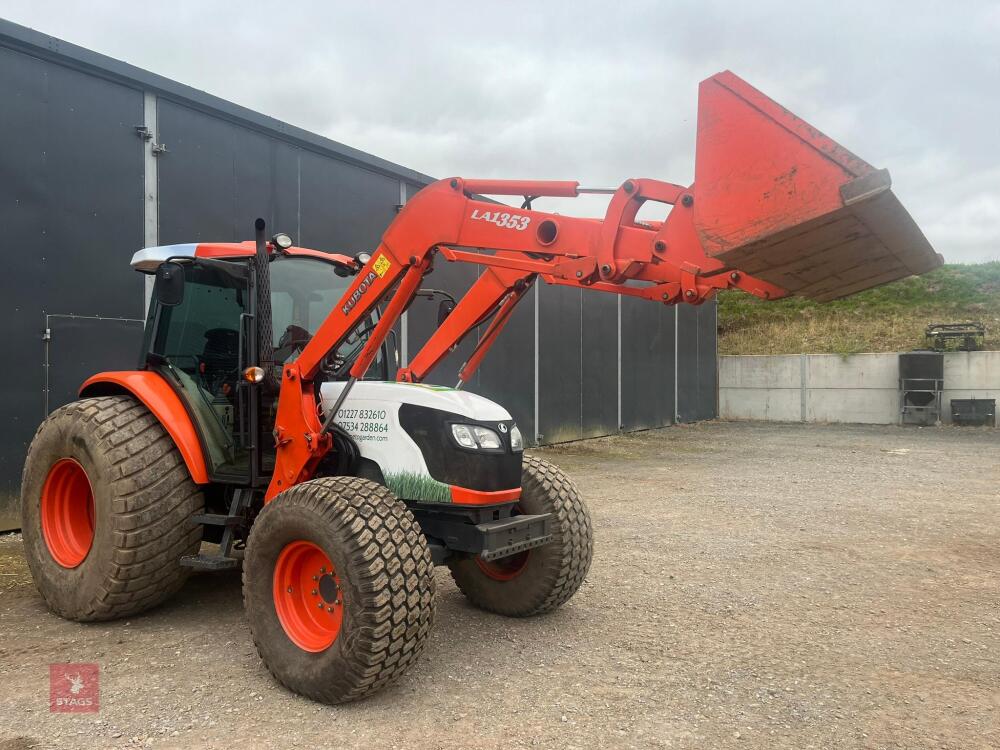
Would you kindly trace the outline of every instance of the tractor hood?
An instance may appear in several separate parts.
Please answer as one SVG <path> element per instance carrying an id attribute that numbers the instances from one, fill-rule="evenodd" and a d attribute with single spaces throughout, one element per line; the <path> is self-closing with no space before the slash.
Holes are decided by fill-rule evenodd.
<path id="1" fill-rule="evenodd" d="M 411 404 L 453 413 L 475 420 L 490 421 L 506 421 L 511 419 L 509 412 L 494 402 L 476 394 L 443 386 L 407 383 L 371 381 L 357 381 L 341 409 L 356 407 L 369 399 L 384 404 Z M 322 385 L 321 391 L 324 408 L 332 406 L 345 386 L 344 382 L 329 382 Z"/>

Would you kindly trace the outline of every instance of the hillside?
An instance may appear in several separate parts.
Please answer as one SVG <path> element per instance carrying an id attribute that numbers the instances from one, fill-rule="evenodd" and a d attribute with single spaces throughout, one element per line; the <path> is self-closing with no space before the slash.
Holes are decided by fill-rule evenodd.
<path id="1" fill-rule="evenodd" d="M 981 322 L 986 326 L 985 349 L 1000 349 L 1000 262 L 968 265 L 949 264 L 923 276 L 909 278 L 837 301 L 822 303 L 796 298 L 764 302 L 743 293 L 732 291 L 719 294 L 719 354 L 851 353 L 862 352 L 907 351 L 925 346 L 924 329 L 928 323 Z"/>

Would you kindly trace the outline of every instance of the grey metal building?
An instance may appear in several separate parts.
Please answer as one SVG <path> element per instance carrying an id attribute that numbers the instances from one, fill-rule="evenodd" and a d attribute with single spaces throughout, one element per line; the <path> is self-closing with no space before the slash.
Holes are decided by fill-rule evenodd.
<path id="1" fill-rule="evenodd" d="M 79 383 L 94 371 L 135 368 L 143 322 L 144 280 L 128 267 L 133 252 L 143 246 L 198 241 L 238 241 L 251 238 L 253 219 L 262 215 L 272 229 L 289 232 L 300 246 L 351 253 L 373 248 L 401 205 L 432 178 L 137 68 L 0 19 L 0 228 L 5 246 L 5 272 L 0 278 L 0 336 L 8 356 L 0 402 L 5 428 L 0 436 L 0 525 L 18 495 L 23 456 L 37 425 L 49 411 L 74 398 Z M 716 415 L 716 328 L 714 304 L 669 308 L 639 300 L 540 285 L 520 306 L 469 388 L 507 406 L 530 441 L 549 443 L 710 418 Z M 417 302 L 406 315 L 399 336 L 402 361 L 425 341 L 435 325 L 436 306 Z M 435 287 L 461 294 L 475 277 L 476 268 L 440 262 L 431 278 Z M 431 380 L 449 385 L 475 342 L 467 340 L 434 373 Z"/>

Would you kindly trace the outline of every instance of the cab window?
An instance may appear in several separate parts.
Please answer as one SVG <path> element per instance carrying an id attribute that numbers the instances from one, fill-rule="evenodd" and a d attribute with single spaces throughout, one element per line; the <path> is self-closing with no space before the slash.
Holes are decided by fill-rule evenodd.
<path id="1" fill-rule="evenodd" d="M 279 363 L 291 362 L 311 338 L 339 301 L 355 277 L 338 275 L 335 264 L 316 259 L 281 256 L 270 262 L 272 329 L 275 360 Z M 341 346 L 337 352 L 342 356 L 353 356 L 363 345 L 378 317 L 372 315 Z M 384 351 L 380 351 L 378 359 L 369 369 L 366 378 L 380 380 L 388 377 L 385 364 Z"/>

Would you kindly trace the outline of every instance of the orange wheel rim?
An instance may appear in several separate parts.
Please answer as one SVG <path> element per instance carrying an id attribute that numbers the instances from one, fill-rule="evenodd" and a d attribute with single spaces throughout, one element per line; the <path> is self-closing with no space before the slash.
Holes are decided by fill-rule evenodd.
<path id="1" fill-rule="evenodd" d="M 329 557 L 315 544 L 305 541 L 292 541 L 282 549 L 276 561 L 273 584 L 273 595 L 276 613 L 285 633 L 296 646 L 308 652 L 318 653 L 328 648 L 336 641 L 342 625 L 344 600 L 341 582 Z"/>
<path id="2" fill-rule="evenodd" d="M 495 560 L 485 561 L 479 557 L 475 558 L 479 568 L 489 578 L 499 581 L 509 581 L 518 577 L 525 570 L 531 550 Z"/>
<path id="3" fill-rule="evenodd" d="M 62 567 L 72 569 L 80 565 L 88 555 L 93 544 L 95 525 L 95 507 L 93 490 L 86 472 L 80 463 L 71 458 L 63 458 L 56 462 L 50 469 L 43 485 L 41 496 L 41 517 L 43 538 L 53 559 Z"/>

